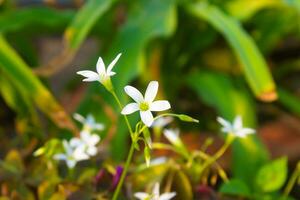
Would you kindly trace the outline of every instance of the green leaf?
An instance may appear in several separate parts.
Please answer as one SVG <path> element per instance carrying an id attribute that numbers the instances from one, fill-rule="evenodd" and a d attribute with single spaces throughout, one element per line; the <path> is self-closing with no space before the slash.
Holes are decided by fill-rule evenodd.
<path id="1" fill-rule="evenodd" d="M 13 32 L 20 31 L 20 29 L 31 26 L 38 26 L 42 25 L 48 27 L 50 27 L 56 25 L 62 26 L 66 25 L 68 21 L 70 21 L 72 17 L 74 12 L 72 11 L 64 10 L 64 11 L 52 9 L 45 7 L 27 7 L 29 8 L 25 8 L 14 10 L 7 12 L 1 13 L 0 18 L 0 32 L 2 33 L 9 32 Z"/>
<path id="2" fill-rule="evenodd" d="M 240 62 L 243 68 L 244 73 L 247 81 L 250 87 L 256 96 L 258 98 L 264 101 L 274 101 L 277 97 L 276 88 L 271 74 L 269 70 L 265 60 L 251 37 L 247 34 L 236 20 L 222 12 L 221 10 L 214 6 L 203 2 L 201 3 L 193 4 L 188 7 L 190 12 L 196 17 L 206 20 L 208 22 L 221 33 L 232 47 Z"/>
<path id="3" fill-rule="evenodd" d="M 147 147 L 152 148 L 152 141 L 150 132 L 148 128 L 145 128 L 143 131 L 143 136 L 145 140 L 146 144 L 146 146 L 149 146 Z"/>
<path id="4" fill-rule="evenodd" d="M 283 1 L 273 0 L 232 0 L 234 1 L 229 1 L 229 2 L 226 6 L 227 9 L 231 15 L 237 18 L 244 20 L 246 20 L 250 18 L 256 13 L 261 10 L 264 9 L 272 7 L 279 7 L 283 5 Z M 243 9 L 246 8 L 248 9 Z"/>
<path id="5" fill-rule="evenodd" d="M 224 74 L 215 72 L 202 70 L 201 72 L 195 72 L 187 77 L 187 83 L 201 98 L 206 104 L 211 106 L 216 110 L 219 115 L 228 120 L 232 121 L 237 114 L 243 117 L 243 124 L 247 127 L 256 127 L 255 105 L 253 99 L 244 91 L 243 84 L 238 84 L 240 88 L 235 87 L 234 83 L 230 80 L 229 76 Z M 257 171 L 268 159 L 268 155 L 267 150 L 255 134 L 243 139 L 236 139 L 233 144 L 233 151 L 232 168 L 234 177 L 242 180 L 250 186 L 253 186 L 253 176 L 255 176 Z M 246 154 L 248 159 L 244 159 Z"/>
<path id="6" fill-rule="evenodd" d="M 223 183 L 219 191 L 222 193 L 230 195 L 246 197 L 250 197 L 251 195 L 250 190 L 246 184 L 241 180 L 237 179 L 231 179 L 229 182 Z"/>
<path id="7" fill-rule="evenodd" d="M 74 18 L 71 23 L 66 29 L 64 34 L 64 38 L 68 47 L 72 50 L 74 50 L 78 49 L 92 28 L 99 19 L 110 7 L 113 1 L 111 0 L 88 0 L 84 5 L 79 11 Z"/>
<path id="8" fill-rule="evenodd" d="M 175 170 L 172 184 L 172 191 L 176 191 L 176 199 L 192 200 L 193 198 L 193 193 L 192 186 L 186 174 L 180 170 Z M 164 177 L 167 178 L 168 178 L 168 176 Z M 174 170 L 173 168 L 172 170 Z M 172 173 L 171 171 L 170 173 Z M 166 181 L 168 181 L 167 179 Z"/>
<path id="9" fill-rule="evenodd" d="M 284 184 L 286 180 L 287 176 L 287 159 L 288 158 L 285 157 L 278 159 L 271 162 L 263 166 L 258 172 L 255 179 L 256 183 L 258 189 L 264 192 L 272 192 L 280 189 Z"/>
<path id="10" fill-rule="evenodd" d="M 278 90 L 279 98 L 279 102 L 291 112 L 296 114 L 296 115 L 300 116 L 300 98 L 299 98 L 288 91 L 282 88 L 279 88 Z"/>
<path id="11" fill-rule="evenodd" d="M 188 122 L 192 122 L 199 123 L 199 120 L 196 119 L 184 114 L 177 115 L 177 117 L 182 121 Z"/>
<path id="12" fill-rule="evenodd" d="M 27 65 L 19 56 L 14 50 L 6 41 L 3 36 L 0 35 L 0 68 L 5 75 L 11 80 L 18 90 L 30 97 L 30 99 L 40 110 L 46 114 L 60 127 L 67 128 L 71 130 L 76 129 L 73 123 L 62 107 L 60 106 L 52 95 L 47 89 L 33 73 Z"/>
<path id="13" fill-rule="evenodd" d="M 144 156 L 146 163 L 147 167 L 151 166 L 150 165 L 150 161 L 151 157 L 150 148 L 147 146 L 145 146 L 144 151 Z"/>

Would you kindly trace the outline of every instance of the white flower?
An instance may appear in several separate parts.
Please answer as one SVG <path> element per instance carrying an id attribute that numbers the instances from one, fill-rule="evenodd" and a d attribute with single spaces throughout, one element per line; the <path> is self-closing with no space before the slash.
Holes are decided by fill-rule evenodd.
<path id="1" fill-rule="evenodd" d="M 134 194 L 135 197 L 140 200 L 169 200 L 173 198 L 176 194 L 176 192 L 165 193 L 161 195 L 160 196 L 159 186 L 160 188 L 159 183 L 156 183 L 154 186 L 152 193 L 153 194 L 149 194 L 144 192 L 138 192 Z"/>
<path id="2" fill-rule="evenodd" d="M 77 113 L 76 113 L 73 115 L 74 119 L 75 119 L 83 124 L 83 130 L 89 131 L 98 130 L 102 130 L 104 129 L 104 125 L 102 123 L 98 123 L 96 122 L 94 117 L 92 116 L 94 115 L 88 114 L 86 118 L 85 118 L 81 115 Z"/>
<path id="3" fill-rule="evenodd" d="M 99 57 L 96 66 L 96 72 L 88 70 L 79 71 L 76 73 L 85 77 L 86 78 L 82 80 L 86 82 L 98 81 L 103 84 L 105 83 L 107 79 L 116 74 L 116 73 L 112 71 L 112 69 L 120 57 L 121 55 L 121 53 L 119 53 L 115 59 L 108 65 L 107 69 L 106 70 L 105 65 L 101 57 Z"/>
<path id="4" fill-rule="evenodd" d="M 255 130 L 250 128 L 244 128 L 242 123 L 242 119 L 241 116 L 236 116 L 233 123 L 232 124 L 228 121 L 220 117 L 217 118 L 217 121 L 223 126 L 221 129 L 221 131 L 227 133 L 232 134 L 238 137 L 244 137 L 248 135 L 248 134 L 252 134 L 255 133 Z"/>
<path id="5" fill-rule="evenodd" d="M 100 137 L 96 134 L 92 134 L 88 131 L 86 131 L 84 130 L 80 132 L 80 138 L 72 138 L 70 141 L 70 143 L 71 147 L 76 148 L 82 148 L 85 153 L 90 156 L 95 156 L 97 153 L 97 149 L 96 144 L 100 141 Z"/>
<path id="6" fill-rule="evenodd" d="M 173 121 L 173 118 L 169 116 L 167 117 L 161 117 L 154 121 L 152 125 L 151 126 L 151 127 L 156 128 L 162 128 L 164 127 Z"/>
<path id="7" fill-rule="evenodd" d="M 170 142 L 171 143 L 176 146 L 181 146 L 182 144 L 182 143 L 179 137 L 179 129 L 165 129 L 163 132 L 164 135 Z"/>
<path id="8" fill-rule="evenodd" d="M 126 115 L 130 114 L 139 110 L 141 119 L 146 126 L 150 127 L 152 124 L 154 119 L 152 114 L 151 111 L 163 111 L 171 108 L 169 101 L 163 100 L 154 101 L 155 98 L 158 90 L 159 85 L 157 81 L 151 81 L 148 85 L 144 98 L 143 96 L 137 89 L 131 86 L 125 86 L 124 91 L 137 103 L 130 103 L 124 107 L 121 113 L 124 115 Z"/>
<path id="9" fill-rule="evenodd" d="M 77 148 L 72 147 L 68 141 L 64 140 L 63 143 L 63 145 L 65 153 L 56 154 L 54 155 L 54 159 L 59 160 L 64 160 L 69 168 L 73 168 L 76 164 L 76 163 L 80 161 L 89 159 L 89 156 L 85 153 L 83 148 L 81 147 L 75 147 Z"/>

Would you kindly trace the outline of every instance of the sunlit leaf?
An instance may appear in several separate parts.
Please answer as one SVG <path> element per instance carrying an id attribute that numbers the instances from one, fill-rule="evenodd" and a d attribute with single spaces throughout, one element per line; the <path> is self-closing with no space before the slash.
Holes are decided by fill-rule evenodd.
<path id="1" fill-rule="evenodd" d="M 87 36 L 91 29 L 95 24 L 100 17 L 109 9 L 113 1 L 114 0 L 88 0 L 84 5 L 78 12 L 70 24 L 65 31 L 64 35 L 64 39 L 68 48 L 72 50 L 76 50 L 82 43 Z"/>
<path id="2" fill-rule="evenodd" d="M 264 101 L 272 101 L 277 98 L 276 87 L 265 60 L 258 49 L 253 40 L 244 30 L 236 20 L 222 12 L 221 10 L 214 6 L 202 2 L 190 6 L 189 9 L 194 16 L 198 17 L 207 21 L 222 34 L 231 46 L 232 47 L 240 62 L 249 85 L 256 96 L 260 99 Z"/>
<path id="3" fill-rule="evenodd" d="M 16 85 L 18 90 L 21 90 L 28 95 L 38 108 L 46 114 L 60 127 L 68 128 L 74 130 L 75 127 L 69 117 L 65 112 L 63 108 L 60 106 L 52 95 L 33 73 L 32 73 L 30 69 L 22 59 L 18 55 L 14 50 L 6 41 L 1 35 L 0 38 L 0 65 L 1 69 L 10 80 Z"/>
<path id="4" fill-rule="evenodd" d="M 258 189 L 264 192 L 271 192 L 277 190 L 281 188 L 285 182 L 287 177 L 287 159 L 288 158 L 285 157 L 278 159 L 271 162 L 263 166 L 258 172 L 255 179 L 257 186 Z"/>
<path id="5" fill-rule="evenodd" d="M 246 184 L 242 181 L 238 179 L 231 179 L 229 182 L 223 183 L 219 191 L 225 194 L 238 196 L 247 197 L 251 196 L 250 190 Z"/>

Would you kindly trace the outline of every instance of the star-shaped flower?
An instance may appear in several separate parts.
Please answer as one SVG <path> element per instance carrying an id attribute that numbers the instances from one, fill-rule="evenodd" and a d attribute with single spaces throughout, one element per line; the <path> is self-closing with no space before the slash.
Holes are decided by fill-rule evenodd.
<path id="1" fill-rule="evenodd" d="M 85 77 L 86 78 L 82 80 L 86 82 L 98 81 L 107 87 L 108 85 L 108 80 L 110 80 L 110 77 L 116 74 L 116 73 L 112 71 L 112 69 L 120 57 L 121 55 L 121 53 L 119 53 L 115 59 L 108 65 L 108 66 L 106 70 L 105 65 L 101 57 L 99 57 L 96 66 L 96 72 L 88 70 L 79 71 L 76 73 Z"/>
<path id="2" fill-rule="evenodd" d="M 157 81 L 151 81 L 148 85 L 144 98 L 143 96 L 137 89 L 131 86 L 125 86 L 124 91 L 136 102 L 134 103 L 130 103 L 124 107 L 122 111 L 120 112 L 124 115 L 128 115 L 139 110 L 141 119 L 144 124 L 149 127 L 151 126 L 154 120 L 151 111 L 163 111 L 169 109 L 171 107 L 169 102 L 165 100 L 160 100 L 154 101 L 155 98 L 158 90 L 159 85 Z"/>
<path id="3" fill-rule="evenodd" d="M 68 141 L 64 140 L 63 143 L 63 145 L 65 153 L 56 154 L 54 155 L 54 159 L 59 160 L 64 160 L 69 168 L 73 168 L 76 164 L 76 163 L 80 161 L 89 159 L 89 156 L 85 153 L 83 148 L 81 147 L 72 147 Z"/>
<path id="4" fill-rule="evenodd" d="M 242 137 L 242 138 L 247 136 L 247 135 L 255 133 L 255 130 L 250 128 L 244 128 L 242 122 L 242 120 L 241 116 L 236 116 L 233 123 L 232 124 L 228 121 L 220 117 L 217 118 L 217 121 L 223 126 L 221 129 L 221 131 L 227 133 L 232 134 L 238 137 Z"/>
<path id="5" fill-rule="evenodd" d="M 173 198 L 176 194 L 176 192 L 164 193 L 161 195 L 160 196 L 159 186 L 160 188 L 159 183 L 156 183 L 154 186 L 152 193 L 150 194 L 143 192 L 138 192 L 134 194 L 135 197 L 140 200 L 169 200 Z"/>
<path id="6" fill-rule="evenodd" d="M 98 130 L 100 131 L 104 129 L 104 125 L 101 123 L 97 123 L 94 117 L 92 116 L 94 115 L 88 114 L 86 118 L 85 118 L 81 115 L 77 113 L 76 113 L 73 115 L 74 119 L 75 119 L 81 123 L 82 123 L 83 127 L 83 130 L 90 131 Z"/>
<path id="7" fill-rule="evenodd" d="M 82 148 L 85 153 L 90 156 L 95 156 L 97 153 L 97 149 L 96 144 L 100 141 L 100 137 L 96 134 L 92 134 L 88 131 L 83 130 L 83 131 L 80 132 L 80 138 L 77 138 L 75 137 L 70 140 L 70 143 L 71 147 L 76 148 Z"/>

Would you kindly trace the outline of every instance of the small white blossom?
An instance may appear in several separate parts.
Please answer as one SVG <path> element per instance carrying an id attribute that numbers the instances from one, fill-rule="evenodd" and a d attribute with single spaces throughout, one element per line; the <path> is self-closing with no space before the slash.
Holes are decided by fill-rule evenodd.
<path id="1" fill-rule="evenodd" d="M 80 138 L 77 138 L 75 137 L 70 140 L 70 145 L 75 148 L 78 147 L 82 148 L 87 155 L 91 156 L 95 156 L 97 153 L 97 149 L 96 144 L 100 141 L 100 137 L 96 134 L 92 134 L 88 131 L 84 131 L 84 130 L 80 132 Z"/>
<path id="2" fill-rule="evenodd" d="M 151 81 L 148 85 L 144 98 L 143 96 L 137 89 L 131 86 L 127 86 L 124 88 L 125 92 L 137 103 L 130 103 L 124 107 L 121 113 L 124 115 L 126 115 L 130 114 L 139 110 L 141 119 L 146 126 L 150 127 L 152 124 L 154 120 L 151 111 L 163 111 L 169 109 L 171 107 L 169 102 L 165 100 L 160 100 L 154 101 L 155 98 L 158 90 L 159 85 L 157 81 Z"/>
<path id="3" fill-rule="evenodd" d="M 156 183 L 154 186 L 152 193 L 150 194 L 143 192 L 138 192 L 134 194 L 135 197 L 140 200 L 169 200 L 173 198 L 176 194 L 176 192 L 164 193 L 161 195 L 160 196 L 159 186 L 160 188 L 159 183 Z"/>
<path id="4" fill-rule="evenodd" d="M 63 143 L 64 151 L 65 151 L 64 153 L 56 154 L 54 155 L 54 159 L 59 160 L 64 160 L 69 168 L 73 168 L 76 164 L 76 163 L 80 161 L 89 159 L 89 156 L 85 153 L 83 148 L 80 146 L 73 148 L 68 141 L 64 140 Z"/>
<path id="5" fill-rule="evenodd" d="M 86 82 L 98 81 L 103 84 L 107 81 L 106 80 L 110 79 L 110 77 L 116 74 L 116 73 L 112 71 L 112 69 L 120 57 L 121 55 L 121 53 L 119 53 L 115 59 L 108 65 L 107 69 L 106 70 L 105 65 L 101 57 L 99 57 L 96 66 L 96 72 L 88 70 L 79 71 L 76 73 L 85 77 L 86 78 L 82 80 Z"/>
<path id="6" fill-rule="evenodd" d="M 161 117 L 154 121 L 152 125 L 151 126 L 151 127 L 156 128 L 162 128 L 164 127 L 173 121 L 173 118 L 168 116 L 169 117 Z"/>
<path id="7" fill-rule="evenodd" d="M 100 131 L 104 129 L 104 125 L 102 123 L 98 123 L 96 122 L 94 117 L 92 116 L 94 115 L 88 114 L 86 118 L 85 118 L 81 115 L 77 113 L 76 112 L 73 116 L 76 120 L 83 124 L 83 130 L 89 131 L 98 130 Z"/>
<path id="8" fill-rule="evenodd" d="M 251 134 L 255 133 L 255 130 L 250 128 L 244 128 L 242 123 L 242 119 L 241 116 L 236 116 L 233 123 L 232 124 L 228 121 L 220 117 L 217 118 L 217 121 L 223 126 L 221 129 L 221 131 L 227 133 L 232 134 L 238 137 L 245 137 L 249 134 Z"/>
<path id="9" fill-rule="evenodd" d="M 165 129 L 163 132 L 164 135 L 170 142 L 171 143 L 174 145 L 181 145 L 182 143 L 179 137 L 179 129 Z"/>

